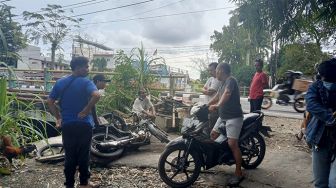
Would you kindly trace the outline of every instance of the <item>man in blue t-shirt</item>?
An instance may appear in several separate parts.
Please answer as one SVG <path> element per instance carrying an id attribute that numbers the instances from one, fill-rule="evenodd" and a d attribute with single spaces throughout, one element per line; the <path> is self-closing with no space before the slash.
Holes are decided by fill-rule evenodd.
<path id="1" fill-rule="evenodd" d="M 49 96 L 47 103 L 51 112 L 56 118 L 56 127 L 62 127 L 62 134 L 63 144 L 65 151 L 65 162 L 64 167 L 65 181 L 64 185 L 67 187 L 74 187 L 76 167 L 79 166 L 80 178 L 80 187 L 93 187 L 89 181 L 90 175 L 89 165 L 90 155 L 90 150 L 92 135 L 92 129 L 94 125 L 91 110 L 98 101 L 100 97 L 100 95 L 94 83 L 86 78 L 89 70 L 88 67 L 89 60 L 84 57 L 76 57 L 71 60 L 70 65 L 72 72 L 70 76 L 58 80 L 54 86 Z M 59 111 L 55 103 L 56 99 L 58 101 L 60 109 Z"/>

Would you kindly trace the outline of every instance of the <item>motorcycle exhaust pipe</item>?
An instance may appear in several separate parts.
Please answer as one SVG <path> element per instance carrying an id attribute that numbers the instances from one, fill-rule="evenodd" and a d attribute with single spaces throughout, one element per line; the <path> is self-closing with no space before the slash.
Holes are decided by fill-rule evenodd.
<path id="1" fill-rule="evenodd" d="M 134 138 L 130 138 L 132 139 L 128 139 L 117 141 L 111 141 L 99 143 L 96 145 L 103 149 L 109 148 L 112 147 L 119 147 L 124 146 L 128 144 L 132 141 L 136 139 Z"/>
<path id="2" fill-rule="evenodd" d="M 106 149 L 112 147 L 121 147 L 126 145 L 137 139 L 138 139 L 139 135 L 133 134 L 132 133 L 133 137 L 132 138 L 126 139 L 115 141 L 110 141 L 98 143 L 97 146 L 102 149 Z"/>

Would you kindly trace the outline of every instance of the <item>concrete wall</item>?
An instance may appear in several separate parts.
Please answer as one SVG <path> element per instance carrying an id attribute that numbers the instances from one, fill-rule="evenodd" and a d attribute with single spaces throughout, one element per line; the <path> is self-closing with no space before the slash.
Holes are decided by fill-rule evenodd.
<path id="1" fill-rule="evenodd" d="M 42 66 L 40 61 L 32 60 L 28 59 L 30 58 L 39 59 L 42 57 L 40 55 L 41 51 L 39 47 L 28 45 L 27 47 L 19 51 L 18 54 L 19 54 L 21 58 L 22 59 L 18 61 L 17 68 L 20 69 L 41 69 L 41 65 Z"/>

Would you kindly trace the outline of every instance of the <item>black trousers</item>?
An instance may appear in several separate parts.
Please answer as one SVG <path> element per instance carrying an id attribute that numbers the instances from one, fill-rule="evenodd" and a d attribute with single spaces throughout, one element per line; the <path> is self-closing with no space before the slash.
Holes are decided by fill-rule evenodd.
<path id="1" fill-rule="evenodd" d="M 257 110 L 261 110 L 262 100 L 263 102 L 263 96 L 262 98 L 256 99 L 250 99 L 250 112 L 256 111 Z"/>
<path id="2" fill-rule="evenodd" d="M 78 166 L 80 177 L 80 185 L 87 185 L 90 177 L 90 168 L 89 170 L 90 162 L 90 149 L 92 137 L 92 127 L 88 123 L 78 122 L 73 122 L 71 123 L 62 125 L 62 134 L 63 144 L 65 151 L 65 160 L 64 167 L 65 181 L 64 185 L 67 187 L 73 187 L 75 182 L 75 174 Z"/>

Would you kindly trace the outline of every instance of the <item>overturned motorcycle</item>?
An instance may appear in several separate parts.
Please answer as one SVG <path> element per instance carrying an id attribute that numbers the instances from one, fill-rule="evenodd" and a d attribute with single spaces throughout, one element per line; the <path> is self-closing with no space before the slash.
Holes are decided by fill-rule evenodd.
<path id="1" fill-rule="evenodd" d="M 220 135 L 223 139 L 219 142 L 212 141 L 209 137 L 209 135 L 204 133 L 203 129 L 208 126 L 208 107 L 204 105 L 199 108 L 191 117 L 189 120 L 185 120 L 181 131 L 182 135 L 169 143 L 160 157 L 158 165 L 159 173 L 162 180 L 168 185 L 172 187 L 187 187 L 193 184 L 197 179 L 200 173 L 202 167 L 207 170 L 217 165 L 233 165 L 235 162 L 233 155 L 228 145 L 227 139 L 224 132 Z M 264 138 L 260 135 L 269 136 L 268 132 L 270 128 L 262 125 L 264 115 L 261 111 L 244 115 L 244 121 L 239 140 L 239 144 L 242 155 L 242 166 L 246 169 L 254 169 L 261 164 L 266 152 L 266 147 Z"/>
<path id="2" fill-rule="evenodd" d="M 102 125 L 98 129 L 101 131 L 97 131 L 93 134 L 91 148 L 91 152 L 92 154 L 102 158 L 116 158 L 120 157 L 123 153 L 125 149 L 130 148 L 135 149 L 141 146 L 150 144 L 151 135 L 155 136 L 159 140 L 164 143 L 169 143 L 168 135 L 165 131 L 161 130 L 151 119 L 143 119 L 135 113 L 131 113 L 134 120 L 132 125 L 128 125 L 128 131 L 123 131 L 115 127 L 114 123 Z"/>
<path id="3" fill-rule="evenodd" d="M 155 125 L 150 119 L 140 119 L 136 114 L 132 114 L 133 118 L 136 119 L 132 124 L 126 125 L 125 121 L 120 117 L 114 113 L 109 113 L 102 116 L 101 119 L 105 119 L 105 123 L 95 127 L 93 130 L 93 133 L 91 147 L 91 152 L 94 156 L 95 162 L 104 162 L 113 160 L 121 157 L 124 152 L 124 150 L 128 148 L 135 149 L 141 146 L 150 144 L 151 135 L 153 135 L 157 138 L 162 142 L 169 143 L 168 134 Z M 62 143 L 52 143 L 54 144 L 49 144 L 43 147 L 38 150 L 36 160 L 39 162 L 55 163 L 64 160 L 64 149 Z"/>

